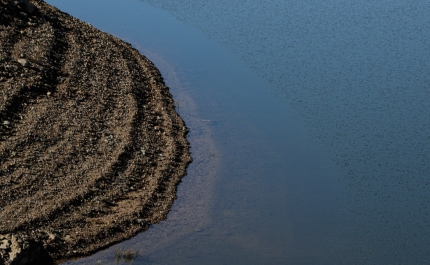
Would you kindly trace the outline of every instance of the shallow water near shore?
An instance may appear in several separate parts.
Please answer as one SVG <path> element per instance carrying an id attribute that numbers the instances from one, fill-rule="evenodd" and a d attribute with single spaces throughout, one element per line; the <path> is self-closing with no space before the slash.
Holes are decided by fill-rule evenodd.
<path id="1" fill-rule="evenodd" d="M 429 66 L 429 19 L 424 16 L 426 8 L 423 1 L 346 2 L 342 1 L 291 1 L 264 3 L 257 1 L 244 1 L 230 6 L 222 1 L 190 4 L 192 1 L 71 1 L 49 0 L 50 4 L 132 44 L 157 65 L 177 102 L 178 110 L 190 129 L 190 140 L 194 160 L 178 189 L 178 197 L 167 220 L 129 240 L 88 257 L 64 264 L 115 264 L 114 253 L 116 249 L 136 249 L 142 254 L 133 264 L 426 264 L 430 239 L 429 218 L 428 164 Z"/>

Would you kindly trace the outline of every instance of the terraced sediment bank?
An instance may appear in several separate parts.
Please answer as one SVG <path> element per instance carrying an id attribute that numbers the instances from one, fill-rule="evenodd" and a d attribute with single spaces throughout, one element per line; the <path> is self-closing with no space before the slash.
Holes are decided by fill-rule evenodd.
<path id="1" fill-rule="evenodd" d="M 183 121 L 175 111 L 173 99 L 159 72 L 151 62 L 128 44 L 56 9 L 40 0 L 28 1 L 0 0 L 0 238 L 0 263 L 11 263 L 13 242 L 21 242 L 21 252 L 33 245 L 39 251 L 40 245 L 53 261 L 86 255 L 133 236 L 165 218 L 175 198 L 176 187 L 186 172 L 186 167 L 191 161 L 186 135 L 188 131 Z"/>

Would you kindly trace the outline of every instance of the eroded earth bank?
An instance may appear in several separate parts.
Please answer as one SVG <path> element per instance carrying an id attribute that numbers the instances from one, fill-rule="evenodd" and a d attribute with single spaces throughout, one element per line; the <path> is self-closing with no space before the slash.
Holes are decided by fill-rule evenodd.
<path id="1" fill-rule="evenodd" d="M 0 264 L 29 264 L 33 262 L 53 262 L 89 254 L 130 237 L 165 218 L 175 198 L 176 187 L 186 172 L 186 167 L 191 161 L 188 143 L 186 139 L 187 128 L 174 109 L 174 101 L 159 72 L 151 62 L 128 44 L 56 9 L 42 1 L 11 0 L 0 0 Z"/>

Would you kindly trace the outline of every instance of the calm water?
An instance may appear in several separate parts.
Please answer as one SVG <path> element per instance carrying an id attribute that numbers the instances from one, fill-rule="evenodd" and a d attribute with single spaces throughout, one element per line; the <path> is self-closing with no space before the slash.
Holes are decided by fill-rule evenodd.
<path id="1" fill-rule="evenodd" d="M 130 240 L 89 257 L 65 264 L 115 264 L 112 250 L 132 248 L 140 250 L 142 255 L 134 264 L 430 264 L 427 253 L 430 243 L 429 212 L 430 90 L 430 5 L 424 0 L 382 0 L 270 1 L 252 0 L 230 1 L 145 0 L 123 1 L 115 0 L 71 1 L 49 0 L 48 2 L 73 15 L 131 43 L 157 64 L 179 104 L 179 111 L 191 129 L 190 139 L 194 160 L 187 176 L 179 187 L 178 198 L 167 220 Z"/>

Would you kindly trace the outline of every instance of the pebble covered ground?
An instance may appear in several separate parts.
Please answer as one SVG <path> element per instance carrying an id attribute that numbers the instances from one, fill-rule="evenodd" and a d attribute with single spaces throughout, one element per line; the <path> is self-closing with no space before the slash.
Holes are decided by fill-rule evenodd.
<path id="1" fill-rule="evenodd" d="M 8 265 L 13 237 L 24 238 L 23 242 L 42 246 L 52 260 L 57 261 L 87 255 L 113 244 L 129 238 L 165 218 L 175 198 L 176 187 L 186 172 L 186 168 L 191 161 L 189 146 L 186 137 L 188 130 L 175 110 L 173 99 L 159 72 L 151 62 L 128 44 L 83 22 L 64 13 L 40 0 L 0 0 L 0 236 L 0 262 Z"/>

